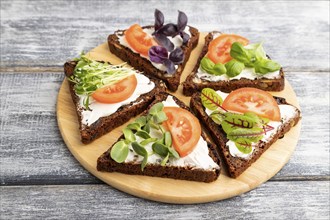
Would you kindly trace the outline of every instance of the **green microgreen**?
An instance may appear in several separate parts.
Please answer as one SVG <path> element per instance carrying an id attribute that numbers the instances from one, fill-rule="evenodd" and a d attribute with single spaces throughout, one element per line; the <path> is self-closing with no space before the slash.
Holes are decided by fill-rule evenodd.
<path id="1" fill-rule="evenodd" d="M 144 146 L 150 143 L 154 142 L 158 140 L 157 138 L 149 138 L 147 139 L 146 139 L 140 142 L 141 145 Z"/>
<path id="2" fill-rule="evenodd" d="M 147 139 L 151 138 L 150 134 L 147 132 L 143 130 L 139 130 L 141 131 L 137 131 L 135 134 L 140 137 L 144 139 Z"/>
<path id="3" fill-rule="evenodd" d="M 148 153 L 146 149 L 142 146 L 136 142 L 133 142 L 132 145 L 132 147 L 137 154 L 145 158 L 143 160 L 142 162 L 141 165 L 142 172 L 143 171 L 147 163 L 148 157 Z"/>
<path id="4" fill-rule="evenodd" d="M 141 125 L 138 123 L 135 122 L 130 124 L 126 127 L 132 130 L 137 131 L 141 130 Z"/>
<path id="5" fill-rule="evenodd" d="M 136 140 L 135 136 L 134 135 L 134 134 L 131 129 L 127 128 L 124 128 L 123 131 L 125 139 L 129 141 L 130 142 L 132 142 Z"/>
<path id="6" fill-rule="evenodd" d="M 127 157 L 129 152 L 129 148 L 127 144 L 123 140 L 118 142 L 112 146 L 110 154 L 112 159 L 116 161 L 117 163 L 121 163 L 124 162 Z"/>
<path id="7" fill-rule="evenodd" d="M 168 153 L 168 147 L 163 144 L 156 142 L 152 145 L 152 147 L 153 151 L 159 155 L 165 157 Z"/>
<path id="8" fill-rule="evenodd" d="M 167 154 L 161 162 L 161 166 L 165 166 L 165 165 L 169 159 L 170 155 L 168 152 Z"/>
<path id="9" fill-rule="evenodd" d="M 164 134 L 164 143 L 167 147 L 171 147 L 172 145 L 172 137 L 170 132 L 166 131 Z"/>
<path id="10" fill-rule="evenodd" d="M 220 75 L 225 74 L 227 70 L 226 69 L 224 65 L 225 64 L 219 63 L 216 64 L 207 57 L 203 57 L 200 64 L 201 68 L 206 72 L 213 75 Z"/>
<path id="11" fill-rule="evenodd" d="M 245 67 L 244 63 L 241 62 L 234 59 L 232 59 L 232 60 L 226 63 L 225 66 L 227 70 L 227 73 L 226 74 L 230 77 L 234 77 L 238 75 L 242 72 Z"/>
<path id="12" fill-rule="evenodd" d="M 211 110 L 215 110 L 219 108 L 223 108 L 221 106 L 223 102 L 223 100 L 220 95 L 217 94 L 213 89 L 209 88 L 205 88 L 202 90 L 201 97 L 202 103 L 204 107 Z"/>

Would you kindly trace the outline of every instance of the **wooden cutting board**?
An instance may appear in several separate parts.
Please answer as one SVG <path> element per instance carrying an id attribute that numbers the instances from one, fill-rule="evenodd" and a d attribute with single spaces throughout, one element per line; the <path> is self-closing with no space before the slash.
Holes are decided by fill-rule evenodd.
<path id="1" fill-rule="evenodd" d="M 107 150 L 117 139 L 122 133 L 121 131 L 129 122 L 121 126 L 104 136 L 87 145 L 82 144 L 80 140 L 80 136 L 74 104 L 71 99 L 67 80 L 65 79 L 60 89 L 57 102 L 57 114 L 58 124 L 63 138 L 67 146 L 76 159 L 90 172 L 95 176 L 113 187 L 130 194 L 140 197 L 152 200 L 170 203 L 198 203 L 209 202 L 229 198 L 251 190 L 265 182 L 275 175 L 288 161 L 296 146 L 300 133 L 301 121 L 285 135 L 285 137 L 279 140 L 274 144 L 248 169 L 240 176 L 236 179 L 230 178 L 223 168 L 220 176 L 215 182 L 209 183 L 204 183 L 163 178 L 131 175 L 116 173 L 110 173 L 100 172 L 96 170 L 96 162 L 98 157 Z M 92 59 L 98 60 L 109 61 L 115 64 L 123 63 L 120 59 L 110 53 L 106 42 L 91 50 L 88 54 Z M 181 82 L 183 82 L 186 77 L 192 70 L 203 47 L 205 34 L 202 34 L 199 40 L 198 46 L 194 49 L 182 75 Z M 281 92 L 274 92 L 273 95 L 285 97 L 289 103 L 290 103 L 300 108 L 295 94 L 290 84 L 286 81 L 285 90 Z M 182 96 L 182 87 L 180 86 L 177 92 L 172 93 L 188 105 L 191 97 Z"/>

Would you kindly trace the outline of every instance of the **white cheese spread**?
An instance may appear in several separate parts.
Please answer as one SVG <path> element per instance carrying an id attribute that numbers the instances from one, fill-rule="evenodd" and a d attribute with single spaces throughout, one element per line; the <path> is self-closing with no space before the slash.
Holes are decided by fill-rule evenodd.
<path id="1" fill-rule="evenodd" d="M 281 77 L 280 74 L 280 70 L 278 70 L 274 72 L 267 73 L 263 75 L 255 72 L 254 68 L 244 68 L 240 74 L 234 77 L 230 78 L 227 74 L 217 75 L 213 75 L 206 72 L 200 67 L 198 71 L 194 80 L 195 83 L 200 83 L 200 80 L 205 80 L 215 82 L 219 81 L 223 81 L 238 80 L 243 78 L 253 80 L 262 79 L 260 78 L 272 79 L 276 79 Z"/>
<path id="2" fill-rule="evenodd" d="M 206 142 L 201 136 L 197 144 L 197 145 L 193 151 L 185 157 L 176 159 L 177 158 L 170 158 L 166 165 L 171 166 L 185 167 L 189 167 L 195 169 L 200 169 L 209 170 L 218 169 L 219 165 L 215 163 L 209 155 L 209 150 Z M 138 155 L 134 153 L 132 146 L 130 144 L 129 148 L 129 152 L 128 156 L 125 161 L 126 162 L 142 163 L 143 157 Z M 148 157 L 148 164 L 161 164 L 162 159 L 158 154 L 153 154 Z M 173 99 L 173 97 L 169 95 L 166 100 L 162 102 L 164 106 L 171 107 L 178 107 L 178 106 Z M 151 136 L 161 138 L 162 134 L 158 131 L 152 130 L 150 133 Z M 150 153 L 152 152 L 152 144 L 154 143 L 150 143 L 145 146 L 146 150 Z M 140 137 L 136 136 L 137 143 L 143 140 Z"/>
<path id="3" fill-rule="evenodd" d="M 117 35 L 120 44 L 129 48 L 135 53 L 139 53 L 133 49 L 128 43 L 123 32 L 121 32 L 117 34 Z M 179 35 L 174 36 L 176 37 L 167 37 L 174 45 L 174 49 L 182 46 L 183 42 L 183 40 L 181 36 Z M 154 67 L 162 71 L 166 71 L 166 66 L 163 64 L 155 63 L 150 61 Z M 143 31 L 146 33 L 151 37 L 152 37 L 152 33 L 154 32 L 154 28 L 152 27 L 150 28 L 143 28 Z M 191 32 L 190 34 L 189 26 L 186 26 L 184 30 L 184 32 L 190 36 L 191 38 Z M 149 57 L 143 56 L 145 55 L 140 54 L 140 56 L 145 58 L 149 60 Z M 177 69 L 179 65 L 175 65 L 175 69 Z"/>
<path id="4" fill-rule="evenodd" d="M 228 141 L 226 144 L 226 145 L 229 149 L 230 154 L 234 157 L 238 157 L 246 159 L 249 159 L 252 154 L 254 151 L 255 147 L 253 146 L 252 145 L 252 150 L 249 154 L 245 154 L 238 149 L 235 144 L 236 143 L 232 141 Z"/>
<path id="5" fill-rule="evenodd" d="M 87 97 L 83 95 L 79 95 L 80 101 L 79 105 L 83 110 L 82 111 L 81 113 L 82 117 L 82 124 L 87 125 L 89 126 L 100 118 L 106 116 L 108 116 L 112 114 L 118 110 L 121 106 L 128 104 L 135 101 L 140 95 L 150 92 L 155 86 L 155 84 L 148 78 L 142 74 L 138 73 L 134 73 L 136 74 L 137 82 L 137 86 L 135 90 L 131 96 L 127 99 L 123 101 L 116 103 L 109 104 L 105 103 L 102 103 L 98 102 L 91 97 L 90 98 L 90 102 L 89 106 L 90 110 L 87 110 L 83 109 L 83 105 L 83 101 Z M 138 103 L 133 103 L 136 104 Z"/>
<path id="6" fill-rule="evenodd" d="M 267 132 L 264 136 L 261 141 L 266 142 L 267 142 L 274 137 L 273 136 L 278 132 L 278 130 L 282 128 L 282 126 L 295 116 L 297 114 L 296 109 L 296 108 L 290 105 L 287 105 L 283 104 L 279 106 L 281 116 L 281 120 L 280 122 L 274 121 L 269 121 L 268 125 L 273 127 L 274 129 Z M 226 144 L 229 150 L 230 154 L 234 157 L 238 157 L 246 159 L 249 159 L 252 154 L 253 154 L 255 148 L 256 147 L 252 146 L 252 150 L 249 154 L 245 154 L 238 150 L 238 149 L 233 141 L 229 140 Z M 228 93 L 224 93 L 220 91 L 216 91 L 223 99 L 224 100 L 228 95 Z M 206 114 L 209 115 L 213 112 L 209 109 L 205 109 Z"/>

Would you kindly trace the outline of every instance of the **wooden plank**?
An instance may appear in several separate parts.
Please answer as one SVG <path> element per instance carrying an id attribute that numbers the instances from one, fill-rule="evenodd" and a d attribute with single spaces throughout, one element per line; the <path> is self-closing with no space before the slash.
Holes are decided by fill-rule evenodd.
<path id="1" fill-rule="evenodd" d="M 279 172 L 275 178 L 279 178 L 282 179 L 282 174 L 284 179 L 291 178 L 285 174 L 295 173 L 295 175 L 312 175 L 313 171 L 311 170 L 319 170 L 318 175 L 327 175 L 329 180 L 330 166 L 329 168 L 330 160 L 329 154 L 330 146 L 330 139 L 329 135 L 330 131 L 330 124 L 329 113 L 330 99 L 329 94 L 330 89 L 329 80 L 330 76 L 328 72 L 326 75 L 320 75 L 309 73 L 305 75 L 301 75 L 300 73 L 287 73 L 286 76 L 293 87 L 296 93 L 302 112 L 302 126 L 301 135 L 296 150 L 291 158 L 290 162 Z M 328 164 L 328 168 L 322 169 L 320 165 L 319 161 L 323 161 Z"/>
<path id="2" fill-rule="evenodd" d="M 55 110 L 55 105 L 58 91 L 64 77 L 59 73 L 0 73 L 1 86 L 0 107 L 1 111 L 0 124 L 1 137 L 0 142 L 1 174 L 0 181 L 2 185 L 25 184 L 47 184 L 86 183 L 96 183 L 100 182 L 81 167 L 68 150 L 63 141 L 57 126 Z M 295 72 L 289 72 L 286 76 L 296 92 L 303 113 L 301 136 L 296 149 L 289 162 L 272 180 L 301 179 L 329 179 L 329 112 L 329 80 L 330 74 L 308 73 L 303 74 Z"/>
<path id="3" fill-rule="evenodd" d="M 188 205 L 177 205 L 160 203 L 149 201 L 131 196 L 116 190 L 106 185 L 43 186 L 35 186 L 1 187 L 1 219 L 42 219 L 46 218 L 67 219 L 102 219 L 106 218 L 117 219 L 217 219 L 323 219 L 329 219 L 329 182 L 325 181 L 299 181 L 295 182 L 268 182 L 255 190 L 237 197 L 223 201 L 204 204 Z"/>
<path id="4" fill-rule="evenodd" d="M 0 124 L 1 136 L 0 144 L 1 148 L 1 184 L 9 184 L 24 183 L 34 184 L 47 182 L 56 184 L 71 183 L 75 183 L 77 178 L 81 181 L 88 183 L 91 182 L 95 183 L 99 182 L 80 166 L 66 148 L 57 126 L 55 107 L 58 90 L 64 78 L 63 74 L 53 74 L 55 73 L 27 74 L 23 73 L 21 74 L 0 74 L 1 92 L 0 104 L 1 108 Z"/>
<path id="5" fill-rule="evenodd" d="M 134 23 L 139 23 L 143 25 L 153 24 L 154 20 L 153 15 L 154 8 L 158 8 L 164 12 L 166 21 L 177 21 L 177 9 L 185 11 L 189 18 L 189 24 L 197 27 L 202 31 L 220 30 L 226 32 L 235 33 L 248 37 L 252 42 L 265 41 L 264 45 L 269 55 L 279 62 L 289 71 L 329 71 L 329 6 L 328 1 L 283 1 L 279 2 L 271 1 L 244 1 L 240 2 L 234 1 L 173 1 L 169 2 L 147 1 L 123 1 L 119 2 L 114 0 L 105 2 L 101 1 L 71 1 L 67 3 L 60 1 L 37 0 L 39 1 L 1 1 L 1 66 L 6 67 L 33 66 L 41 66 L 45 67 L 62 66 L 65 60 L 75 57 L 83 50 L 87 51 L 106 41 L 108 35 L 118 29 L 123 29 Z"/>

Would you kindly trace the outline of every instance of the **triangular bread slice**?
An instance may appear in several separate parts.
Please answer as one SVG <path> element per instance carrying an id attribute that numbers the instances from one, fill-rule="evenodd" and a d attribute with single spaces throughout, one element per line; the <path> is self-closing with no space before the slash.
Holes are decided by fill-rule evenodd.
<path id="1" fill-rule="evenodd" d="M 182 45 L 181 48 L 184 54 L 184 59 L 182 63 L 178 65 L 175 73 L 171 74 L 167 74 L 166 71 L 160 70 L 153 66 L 149 59 L 143 57 L 139 54 L 133 51 L 128 47 L 120 43 L 120 38 L 124 38 L 124 32 L 127 30 L 119 30 L 112 34 L 108 36 L 108 45 L 111 52 L 124 61 L 128 63 L 136 69 L 143 72 L 148 75 L 155 77 L 162 80 L 166 83 L 167 88 L 171 91 L 176 91 L 180 83 L 180 77 L 183 71 L 192 51 L 197 45 L 199 37 L 199 33 L 197 29 L 189 26 L 189 31 L 191 35 L 190 39 L 187 43 Z M 153 29 L 154 31 L 154 26 L 144 26 L 143 29 Z"/>
<path id="2" fill-rule="evenodd" d="M 119 126 L 125 123 L 133 117 L 143 112 L 154 100 L 156 95 L 160 92 L 165 91 L 165 87 L 164 83 L 157 79 L 150 77 L 149 78 L 140 73 L 135 73 L 142 77 L 149 82 L 147 83 L 151 85 L 154 84 L 153 88 L 149 91 L 140 95 L 135 99 L 118 106 L 109 114 L 105 114 L 101 117 L 97 117 L 96 109 L 89 112 L 85 109 L 81 103 L 81 98 L 76 93 L 74 89 L 75 84 L 68 79 L 70 93 L 77 113 L 80 133 L 82 143 L 87 144 L 107 133 Z M 75 68 L 78 62 L 75 61 L 69 61 L 64 64 L 64 72 L 67 78 L 71 77 L 74 73 Z M 92 113 L 95 110 L 93 118 L 88 117 L 86 113 Z M 111 104 L 104 104 L 103 107 L 110 108 L 114 106 Z M 137 86 L 136 90 L 139 89 Z"/>
<path id="3" fill-rule="evenodd" d="M 117 142 L 112 145 L 110 149 L 100 156 L 97 161 L 97 170 L 109 172 L 118 172 L 137 175 L 144 175 L 158 177 L 164 177 L 185 180 L 207 182 L 211 182 L 217 179 L 220 173 L 220 160 L 214 144 L 212 144 L 206 135 L 203 132 L 197 146 L 193 151 L 185 157 L 177 159 L 173 158 L 173 162 L 169 161 L 162 167 L 160 163 L 161 158 L 155 162 L 148 162 L 143 171 L 141 168 L 141 160 L 136 159 L 131 161 L 131 158 L 137 158 L 137 155 L 130 156 L 122 163 L 118 163 L 111 158 L 110 153 L 111 149 Z M 189 110 L 189 108 L 182 102 L 175 97 L 167 93 L 161 93 L 156 99 L 150 107 L 159 102 L 163 102 L 164 106 L 177 106 Z M 136 154 L 132 149 L 129 154 Z M 122 136 L 117 141 L 121 140 Z M 147 111 L 143 114 L 146 115 Z M 174 165 L 170 163 L 176 163 Z"/>
<path id="4" fill-rule="evenodd" d="M 228 92 L 244 87 L 252 87 L 260 89 L 267 91 L 280 91 L 284 89 L 284 82 L 285 84 L 283 68 L 281 68 L 279 72 L 279 76 L 275 78 L 268 78 L 264 77 L 262 78 L 248 79 L 243 77 L 239 79 L 223 80 L 213 81 L 206 79 L 208 78 L 199 77 L 197 73 L 200 71 L 200 63 L 203 57 L 207 54 L 210 42 L 222 33 L 214 30 L 213 32 L 209 32 L 205 38 L 205 42 L 201 53 L 195 66 L 193 70 L 187 77 L 183 85 L 183 92 L 185 96 L 190 96 L 196 91 L 202 91 L 203 88 L 211 88 L 215 90 L 219 90 L 223 92 Z"/>
<path id="5" fill-rule="evenodd" d="M 285 98 L 274 97 L 278 104 L 280 108 L 281 114 L 281 121 L 280 125 L 276 126 L 269 137 L 265 141 L 265 137 L 257 143 L 251 155 L 247 158 L 243 158 L 236 155 L 235 152 L 231 152 L 229 148 L 229 141 L 226 135 L 221 126 L 216 124 L 209 116 L 206 112 L 205 108 L 202 104 L 201 99 L 201 93 L 197 92 L 191 97 L 190 106 L 192 110 L 195 114 L 205 126 L 213 139 L 215 144 L 218 146 L 218 149 L 223 158 L 224 164 L 226 165 L 229 175 L 234 178 L 238 177 L 240 175 L 254 162 L 275 142 L 280 138 L 294 126 L 297 124 L 301 117 L 300 114 L 300 110 L 292 105 L 286 102 Z M 224 93 L 218 92 L 219 95 Z"/>

